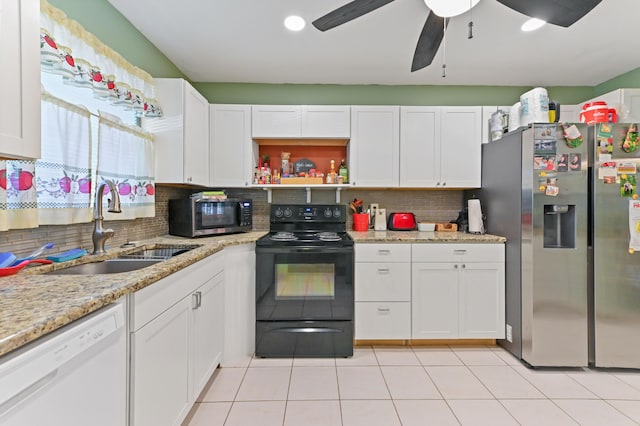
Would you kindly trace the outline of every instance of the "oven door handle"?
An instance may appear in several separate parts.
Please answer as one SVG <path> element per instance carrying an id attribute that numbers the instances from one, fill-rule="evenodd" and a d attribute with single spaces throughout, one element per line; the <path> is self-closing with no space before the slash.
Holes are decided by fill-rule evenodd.
<path id="1" fill-rule="evenodd" d="M 324 327 L 286 327 L 282 328 L 279 328 L 272 331 L 278 332 L 289 333 L 340 333 L 344 331 L 339 329 Z"/>
<path id="2" fill-rule="evenodd" d="M 282 253 L 317 253 L 321 254 L 328 253 L 345 253 L 353 251 L 353 247 L 323 247 L 318 246 L 314 247 L 298 247 L 280 248 L 271 252 Z"/>

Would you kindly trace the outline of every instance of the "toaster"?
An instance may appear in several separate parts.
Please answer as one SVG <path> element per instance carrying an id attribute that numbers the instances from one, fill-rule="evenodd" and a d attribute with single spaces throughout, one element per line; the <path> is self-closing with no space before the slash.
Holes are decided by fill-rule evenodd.
<path id="1" fill-rule="evenodd" d="M 399 230 L 407 231 L 416 230 L 417 226 L 415 215 L 413 213 L 405 212 L 394 212 L 389 215 L 387 226 L 388 230 L 392 230 L 401 231 Z"/>

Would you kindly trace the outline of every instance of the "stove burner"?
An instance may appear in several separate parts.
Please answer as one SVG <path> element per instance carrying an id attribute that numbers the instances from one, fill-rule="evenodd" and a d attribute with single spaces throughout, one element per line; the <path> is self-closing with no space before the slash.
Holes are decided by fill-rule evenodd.
<path id="1" fill-rule="evenodd" d="M 299 239 L 293 233 L 289 232 L 277 232 L 277 233 L 270 236 L 270 239 L 276 241 L 293 241 Z"/>
<path id="2" fill-rule="evenodd" d="M 343 237 L 339 236 L 336 232 L 321 232 L 317 234 L 316 233 L 317 238 L 322 241 L 332 242 L 341 241 Z"/>

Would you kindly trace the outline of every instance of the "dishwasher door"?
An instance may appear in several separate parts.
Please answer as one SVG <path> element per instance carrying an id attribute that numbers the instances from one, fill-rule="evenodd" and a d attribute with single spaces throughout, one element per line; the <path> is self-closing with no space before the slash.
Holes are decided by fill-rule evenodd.
<path id="1" fill-rule="evenodd" d="M 4 426 L 31 426 L 35 425 L 68 426 L 90 425 L 95 426 L 118 426 L 126 424 L 126 339 L 122 304 L 115 304 L 87 316 L 28 345 L 0 358 L 0 424 Z"/>

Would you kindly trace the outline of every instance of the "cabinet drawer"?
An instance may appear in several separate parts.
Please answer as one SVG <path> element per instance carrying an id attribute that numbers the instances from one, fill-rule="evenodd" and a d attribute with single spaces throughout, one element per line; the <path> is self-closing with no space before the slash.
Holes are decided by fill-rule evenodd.
<path id="1" fill-rule="evenodd" d="M 411 262 L 411 244 L 355 244 L 355 258 L 356 262 Z"/>
<path id="2" fill-rule="evenodd" d="M 357 302 L 355 305 L 355 339 L 409 339 L 411 335 L 411 302 Z"/>
<path id="3" fill-rule="evenodd" d="M 413 262 L 504 262 L 504 244 L 412 244 L 412 248 L 411 253 Z"/>
<path id="4" fill-rule="evenodd" d="M 396 301 L 407 302 L 411 301 L 411 263 L 355 263 L 355 301 Z"/>

